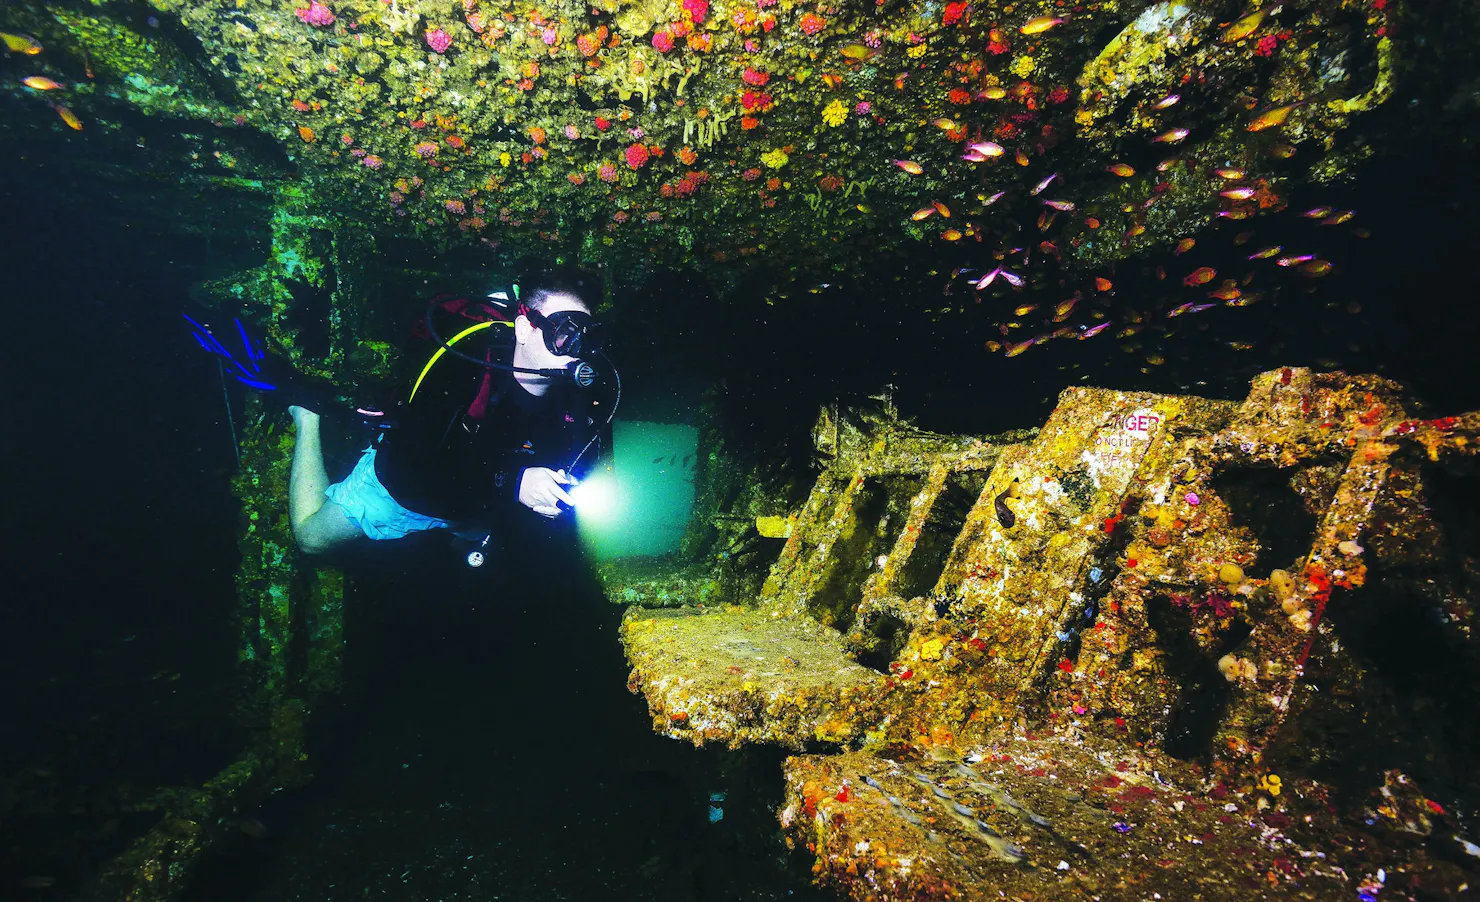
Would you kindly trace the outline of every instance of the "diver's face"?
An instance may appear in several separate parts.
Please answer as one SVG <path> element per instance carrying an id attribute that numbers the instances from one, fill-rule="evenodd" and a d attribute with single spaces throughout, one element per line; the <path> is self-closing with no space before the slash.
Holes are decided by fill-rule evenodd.
<path id="1" fill-rule="evenodd" d="M 554 354 L 545 344 L 545 336 L 525 315 L 516 317 L 515 326 L 516 341 L 513 366 L 529 369 L 551 369 L 564 368 L 574 361 L 574 357 Z M 557 294 L 547 298 L 541 312 L 547 316 L 562 311 L 581 311 L 589 314 L 589 307 L 575 295 Z M 515 376 L 521 385 L 537 394 L 542 394 L 549 377 L 515 372 Z"/>

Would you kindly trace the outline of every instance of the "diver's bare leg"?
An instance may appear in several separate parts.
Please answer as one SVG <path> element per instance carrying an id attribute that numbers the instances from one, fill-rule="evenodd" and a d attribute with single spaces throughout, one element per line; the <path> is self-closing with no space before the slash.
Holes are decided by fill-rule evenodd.
<path id="1" fill-rule="evenodd" d="M 346 515 L 340 506 L 327 500 L 325 493 L 329 483 L 325 468 L 320 438 L 320 417 L 316 414 L 296 405 L 288 408 L 296 427 L 296 438 L 290 472 L 289 495 L 289 509 L 291 528 L 300 549 L 311 554 L 327 552 L 360 537 L 364 534 Z"/>

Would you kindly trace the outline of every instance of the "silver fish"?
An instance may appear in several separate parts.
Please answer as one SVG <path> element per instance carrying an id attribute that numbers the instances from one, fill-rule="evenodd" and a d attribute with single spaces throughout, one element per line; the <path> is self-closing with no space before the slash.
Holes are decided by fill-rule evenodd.
<path id="1" fill-rule="evenodd" d="M 989 825 L 981 821 L 975 821 L 979 834 L 983 836 L 989 847 L 1002 859 L 1015 863 L 1019 863 L 1027 859 L 1027 854 L 1021 847 L 1009 841 Z"/>

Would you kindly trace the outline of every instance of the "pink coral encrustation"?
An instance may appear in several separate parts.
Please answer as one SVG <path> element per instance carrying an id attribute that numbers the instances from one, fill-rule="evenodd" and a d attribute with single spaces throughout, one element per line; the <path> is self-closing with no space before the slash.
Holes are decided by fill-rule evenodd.
<path id="1" fill-rule="evenodd" d="M 627 165 L 631 168 L 635 170 L 640 168 L 648 162 L 650 155 L 649 149 L 641 144 L 632 144 L 626 150 L 624 154 Z"/>
<path id="2" fill-rule="evenodd" d="M 327 27 L 335 22 L 336 18 L 330 9 L 316 0 L 311 0 L 309 7 L 295 9 L 295 15 L 306 24 L 317 27 Z"/>
<path id="3" fill-rule="evenodd" d="M 452 43 L 452 37 L 446 32 L 439 28 L 427 30 L 423 36 L 428 46 L 434 51 L 438 53 L 445 53 Z"/>

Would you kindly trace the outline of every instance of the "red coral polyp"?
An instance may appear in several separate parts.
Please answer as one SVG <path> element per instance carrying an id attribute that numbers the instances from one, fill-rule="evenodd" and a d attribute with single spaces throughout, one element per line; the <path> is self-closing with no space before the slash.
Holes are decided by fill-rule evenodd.
<path id="1" fill-rule="evenodd" d="M 751 91 L 744 91 L 741 97 L 742 108 L 747 111 L 759 110 L 764 112 L 773 106 L 773 98 L 768 94 Z"/>
<path id="2" fill-rule="evenodd" d="M 650 153 L 647 147 L 641 144 L 633 144 L 628 147 L 624 154 L 627 165 L 632 169 L 639 169 L 647 163 L 650 157 Z"/>
<path id="3" fill-rule="evenodd" d="M 769 81 L 770 75 L 767 73 L 747 67 L 742 72 L 742 80 L 747 84 L 758 87 L 763 86 Z"/>

